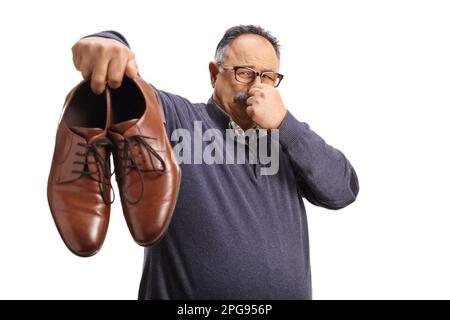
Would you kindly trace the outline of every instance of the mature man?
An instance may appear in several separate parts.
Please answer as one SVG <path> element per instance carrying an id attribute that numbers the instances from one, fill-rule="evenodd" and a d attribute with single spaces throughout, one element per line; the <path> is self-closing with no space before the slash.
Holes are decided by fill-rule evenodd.
<path id="1" fill-rule="evenodd" d="M 253 128 L 270 129 L 277 132 L 279 151 L 279 165 L 275 174 L 261 174 L 264 165 L 252 163 L 247 156 L 243 164 L 228 165 L 217 163 L 181 163 L 182 179 L 177 203 L 170 226 L 164 238 L 156 244 L 145 249 L 145 259 L 139 294 L 139 299 L 312 299 L 312 294 L 307 221 L 303 198 L 316 205 L 330 209 L 340 209 L 353 202 L 359 191 L 358 180 L 353 167 L 341 152 L 327 144 L 303 122 L 299 121 L 285 108 L 277 88 L 283 76 L 278 73 L 280 56 L 278 40 L 259 26 L 247 25 L 230 28 L 218 44 L 214 62 L 209 63 L 211 82 L 214 92 L 207 104 L 193 104 L 185 98 L 155 89 L 162 106 L 169 138 L 176 129 L 184 129 L 194 136 L 200 122 L 200 130 L 217 129 L 225 135 L 230 128 L 237 132 Z M 93 92 L 102 93 L 107 82 L 111 88 L 119 88 L 124 76 L 137 77 L 137 64 L 125 38 L 118 32 L 106 31 L 80 39 L 72 48 L 74 64 L 85 78 L 90 78 Z M 247 141 L 242 143 L 248 152 L 253 152 Z M 178 142 L 172 140 L 172 147 Z"/>

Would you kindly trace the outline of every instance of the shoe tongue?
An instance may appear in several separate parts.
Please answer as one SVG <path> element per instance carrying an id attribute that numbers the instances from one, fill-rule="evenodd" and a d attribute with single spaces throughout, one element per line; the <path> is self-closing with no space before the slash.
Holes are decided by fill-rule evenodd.
<path id="1" fill-rule="evenodd" d="M 89 144 L 94 138 L 104 133 L 104 129 L 98 128 L 77 127 L 71 127 L 70 129 L 77 134 L 85 138 Z"/>
<path id="2" fill-rule="evenodd" d="M 139 119 L 133 119 L 129 120 L 115 124 L 110 127 L 111 130 L 122 134 L 126 132 L 126 131 L 137 123 Z"/>

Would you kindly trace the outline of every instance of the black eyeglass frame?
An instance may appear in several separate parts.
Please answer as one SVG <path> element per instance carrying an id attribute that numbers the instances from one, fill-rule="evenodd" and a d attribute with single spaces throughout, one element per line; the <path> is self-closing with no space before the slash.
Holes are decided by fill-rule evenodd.
<path id="1" fill-rule="evenodd" d="M 274 86 L 276 89 L 280 84 L 281 82 L 284 77 L 285 76 L 281 74 L 276 72 L 270 71 L 265 71 L 259 72 L 249 67 L 245 66 L 228 66 L 221 63 L 218 63 L 219 67 L 221 67 L 225 70 L 234 70 L 235 80 L 241 83 L 248 84 L 249 84 L 255 81 L 255 79 L 259 76 L 262 80 L 264 75 L 268 73 L 277 75 L 277 81 Z M 243 69 L 241 68 L 246 69 L 252 71 L 254 75 L 252 80 L 248 82 L 243 81 L 238 79 L 237 72 L 238 69 Z"/>

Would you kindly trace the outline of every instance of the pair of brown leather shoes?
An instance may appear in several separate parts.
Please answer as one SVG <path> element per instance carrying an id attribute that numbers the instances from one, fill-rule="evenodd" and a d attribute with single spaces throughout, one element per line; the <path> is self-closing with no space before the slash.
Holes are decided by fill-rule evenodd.
<path id="1" fill-rule="evenodd" d="M 123 212 L 132 237 L 139 245 L 148 246 L 159 240 L 169 225 L 176 202 L 180 183 L 180 170 L 174 156 L 165 131 L 162 115 L 154 90 L 142 78 L 130 79 L 125 77 L 120 88 L 115 90 L 107 88 L 103 94 L 97 95 L 92 92 L 88 80 L 83 81 L 67 95 L 57 131 L 55 148 L 48 182 L 47 193 L 50 209 L 58 230 L 65 244 L 74 254 L 85 257 L 93 255 L 99 251 L 105 239 L 110 215 L 110 206 L 114 199 L 111 195 L 111 172 L 109 156 L 113 154 L 116 179 L 119 188 Z"/>

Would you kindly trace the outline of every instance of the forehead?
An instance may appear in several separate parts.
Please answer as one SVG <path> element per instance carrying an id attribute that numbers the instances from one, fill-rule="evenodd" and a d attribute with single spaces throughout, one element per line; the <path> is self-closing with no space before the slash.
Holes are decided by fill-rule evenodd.
<path id="1" fill-rule="evenodd" d="M 245 65 L 252 66 L 256 68 L 278 70 L 279 62 L 274 48 L 270 42 L 262 36 L 251 34 L 244 34 L 233 40 L 224 50 L 224 62 L 236 65 Z"/>

